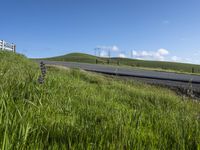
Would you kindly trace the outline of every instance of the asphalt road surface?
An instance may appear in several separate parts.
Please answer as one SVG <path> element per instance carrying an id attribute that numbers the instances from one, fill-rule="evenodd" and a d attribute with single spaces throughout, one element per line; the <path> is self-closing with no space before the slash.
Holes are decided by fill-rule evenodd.
<path id="1" fill-rule="evenodd" d="M 143 81 L 149 83 L 154 84 L 158 84 L 171 87 L 176 87 L 184 89 L 191 89 L 196 92 L 200 93 L 200 76 L 196 75 L 183 74 L 177 73 L 164 72 L 147 70 L 132 68 L 127 68 L 115 66 L 102 65 L 94 64 L 81 63 L 71 62 L 52 61 L 40 60 L 36 61 L 38 62 L 42 61 L 46 64 L 51 65 L 56 65 L 63 66 L 71 68 L 79 68 L 88 71 L 111 75 L 122 77 L 124 77 L 128 79 L 134 79 Z"/>

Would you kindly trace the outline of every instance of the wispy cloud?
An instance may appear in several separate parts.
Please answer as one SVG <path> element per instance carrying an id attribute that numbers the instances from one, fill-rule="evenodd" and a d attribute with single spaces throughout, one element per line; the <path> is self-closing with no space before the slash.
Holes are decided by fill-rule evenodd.
<path id="1" fill-rule="evenodd" d="M 108 54 L 108 52 L 103 50 L 101 51 L 100 52 L 100 57 L 109 57 Z"/>
<path id="2" fill-rule="evenodd" d="M 170 21 L 168 20 L 163 20 L 162 23 L 163 24 L 165 25 L 170 24 Z"/>
<path id="3" fill-rule="evenodd" d="M 186 38 L 180 38 L 181 41 L 186 41 L 188 39 Z"/>
<path id="4" fill-rule="evenodd" d="M 182 58 L 181 58 L 177 56 L 173 56 L 172 55 L 171 60 L 175 62 L 179 62 L 182 61 Z"/>
<path id="5" fill-rule="evenodd" d="M 117 56 L 121 58 L 126 58 L 126 55 L 122 53 L 121 53 Z"/>
<path id="6" fill-rule="evenodd" d="M 105 51 L 112 51 L 116 52 L 120 50 L 119 49 L 118 46 L 114 45 L 112 46 L 97 46 L 98 49 Z"/>
<path id="7" fill-rule="evenodd" d="M 175 62 L 188 63 L 198 63 L 194 61 L 193 61 L 189 58 L 183 58 L 176 56 L 172 56 L 170 60 L 171 61 Z"/>

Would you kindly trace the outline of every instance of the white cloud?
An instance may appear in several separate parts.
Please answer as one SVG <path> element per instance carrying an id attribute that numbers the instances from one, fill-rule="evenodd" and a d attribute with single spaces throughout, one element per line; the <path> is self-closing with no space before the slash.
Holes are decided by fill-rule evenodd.
<path id="1" fill-rule="evenodd" d="M 108 53 L 105 51 L 101 51 L 100 53 L 100 57 L 108 57 Z"/>
<path id="2" fill-rule="evenodd" d="M 137 55 L 137 51 L 133 50 L 132 51 L 132 56 L 136 56 Z"/>
<path id="3" fill-rule="evenodd" d="M 200 50 L 196 51 L 192 54 L 195 56 L 198 56 L 199 58 L 200 54 Z"/>
<path id="4" fill-rule="evenodd" d="M 172 61 L 177 62 L 181 61 L 182 59 L 181 58 L 176 56 L 172 56 L 171 59 Z"/>
<path id="5" fill-rule="evenodd" d="M 115 45 L 111 46 L 97 46 L 98 49 L 105 51 L 112 51 L 116 52 L 119 51 L 119 48 Z"/>
<path id="6" fill-rule="evenodd" d="M 171 61 L 176 62 L 189 63 L 199 63 L 194 61 L 195 60 L 192 61 L 191 59 L 187 58 L 183 58 L 176 56 L 172 56 L 170 60 Z"/>
<path id="7" fill-rule="evenodd" d="M 163 48 L 160 49 L 156 51 L 132 51 L 132 56 L 138 59 L 154 60 L 158 60 L 163 61 L 165 60 L 165 55 L 166 57 L 169 53 L 169 51 L 165 49 L 161 49 Z"/>
<path id="8" fill-rule="evenodd" d="M 118 56 L 121 58 L 126 58 L 126 55 L 122 53 L 121 52 Z"/>
<path id="9" fill-rule="evenodd" d="M 198 59 L 193 59 L 178 57 L 180 56 L 171 55 L 170 51 L 166 49 L 162 48 L 159 49 L 155 51 L 151 51 L 143 50 L 140 51 L 134 50 L 131 51 L 131 56 L 132 58 L 144 60 L 150 60 L 167 61 L 179 62 L 188 63 L 194 63 L 199 64 L 200 62 L 198 58 L 199 55 L 200 57 L 200 51 L 196 51 L 192 54 L 193 58 L 197 58 Z M 110 54 L 112 58 L 112 52 L 115 53 L 113 56 L 117 56 L 121 58 L 125 58 L 130 57 L 124 54 L 126 53 L 120 52 L 119 48 L 115 45 L 112 46 L 98 46 L 98 52 L 100 55 L 100 57 L 109 57 L 109 53 Z"/>
<path id="10" fill-rule="evenodd" d="M 160 55 L 164 55 L 162 56 L 167 55 L 169 54 L 169 51 L 165 49 L 162 48 L 160 49 L 156 52 Z"/>
<path id="11" fill-rule="evenodd" d="M 113 50 L 111 51 L 118 51 L 120 49 L 115 45 L 114 46 L 113 45 L 111 49 Z"/>

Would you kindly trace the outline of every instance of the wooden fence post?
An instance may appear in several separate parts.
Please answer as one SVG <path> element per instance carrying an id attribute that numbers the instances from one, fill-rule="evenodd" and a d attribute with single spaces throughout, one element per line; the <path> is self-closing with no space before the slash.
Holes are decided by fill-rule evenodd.
<path id="1" fill-rule="evenodd" d="M 195 68 L 192 68 L 192 72 L 193 74 L 195 70 L 193 69 Z"/>

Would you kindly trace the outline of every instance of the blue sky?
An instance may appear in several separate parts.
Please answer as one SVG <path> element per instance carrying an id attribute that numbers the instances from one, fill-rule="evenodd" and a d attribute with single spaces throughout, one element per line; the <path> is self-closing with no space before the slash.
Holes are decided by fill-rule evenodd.
<path id="1" fill-rule="evenodd" d="M 197 63 L 200 64 L 200 0 L 0 0 L 1 9 L 0 10 L 1 17 L 0 22 L 0 38 L 17 44 L 17 51 L 31 57 L 46 57 L 60 55 L 72 52 L 81 52 L 94 54 L 94 48 L 97 47 L 101 48 L 101 55 L 106 57 L 108 48 L 112 56 L 131 57 L 141 59 L 176 61 Z"/>

